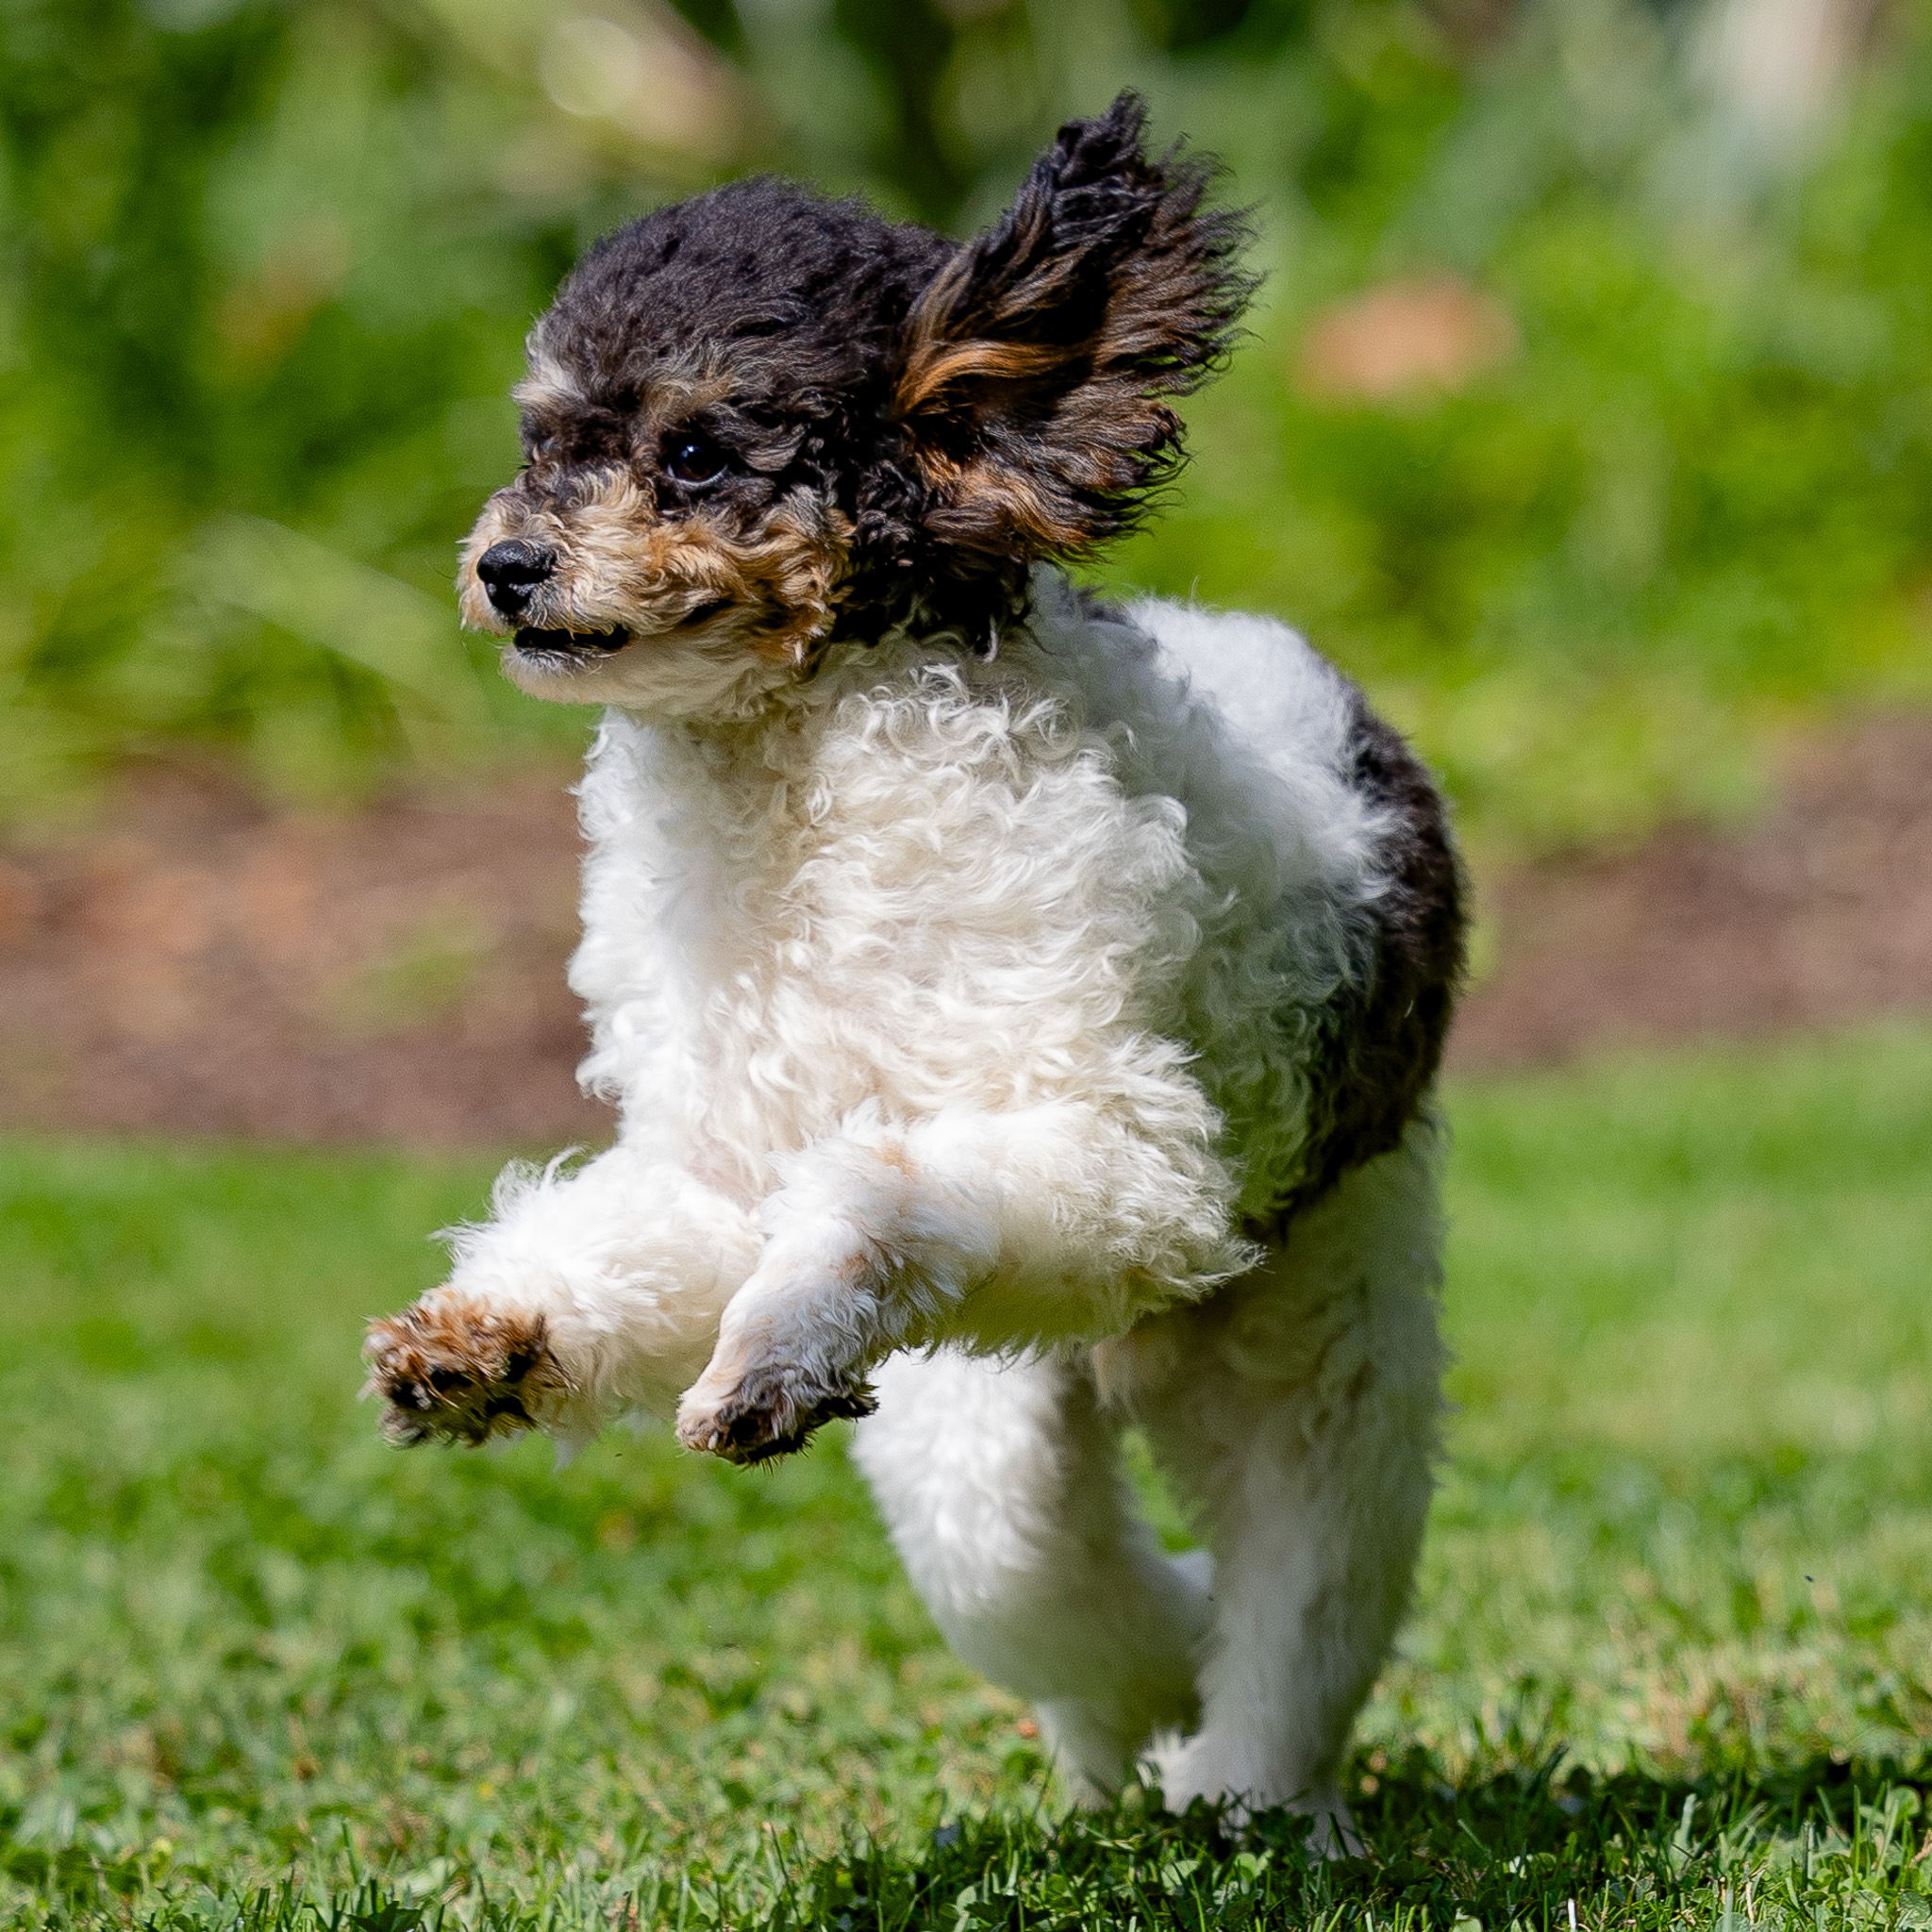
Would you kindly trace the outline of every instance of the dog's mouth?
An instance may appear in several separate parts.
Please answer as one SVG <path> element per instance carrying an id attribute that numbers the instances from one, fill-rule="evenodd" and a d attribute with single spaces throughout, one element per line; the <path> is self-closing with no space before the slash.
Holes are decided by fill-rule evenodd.
<path id="1" fill-rule="evenodd" d="M 514 646 L 520 652 L 537 656 L 589 657 L 609 654 L 621 649 L 631 641 L 631 633 L 621 625 L 594 633 L 525 626 L 517 630 Z"/>
<path id="2" fill-rule="evenodd" d="M 616 653 L 633 641 L 633 632 L 620 625 L 598 631 L 577 631 L 560 628 L 542 628 L 525 625 L 515 632 L 515 649 L 525 656 L 590 659 Z M 732 599 L 722 596 L 703 603 L 677 621 L 674 628 L 680 631 L 697 630 L 709 625 L 732 608 Z"/>

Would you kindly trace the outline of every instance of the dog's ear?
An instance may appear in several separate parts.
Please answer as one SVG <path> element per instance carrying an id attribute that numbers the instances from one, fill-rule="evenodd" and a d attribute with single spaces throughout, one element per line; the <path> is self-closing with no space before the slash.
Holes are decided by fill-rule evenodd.
<path id="1" fill-rule="evenodd" d="M 1102 118 L 1069 123 L 1034 166 L 1011 208 L 986 233 L 962 246 L 918 297 L 907 325 L 894 406 L 930 493 L 929 535 L 991 558 L 1076 558 L 1132 526 L 1152 491 L 1181 460 L 1181 423 L 1165 399 L 1193 390 L 1222 360 L 1254 283 L 1234 262 L 1247 231 L 1241 215 L 1204 207 L 1213 164 L 1174 152 L 1154 160 L 1141 152 L 1142 103 L 1124 92 Z"/>

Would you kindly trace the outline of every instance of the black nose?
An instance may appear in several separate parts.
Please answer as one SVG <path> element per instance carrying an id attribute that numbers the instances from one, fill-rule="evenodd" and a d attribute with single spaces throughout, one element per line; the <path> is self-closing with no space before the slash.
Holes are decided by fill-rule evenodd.
<path id="1" fill-rule="evenodd" d="M 527 604 L 534 587 L 550 577 L 556 566 L 556 555 L 545 547 L 521 540 L 508 540 L 492 544 L 477 560 L 476 572 L 494 608 L 506 617 L 519 617 Z"/>

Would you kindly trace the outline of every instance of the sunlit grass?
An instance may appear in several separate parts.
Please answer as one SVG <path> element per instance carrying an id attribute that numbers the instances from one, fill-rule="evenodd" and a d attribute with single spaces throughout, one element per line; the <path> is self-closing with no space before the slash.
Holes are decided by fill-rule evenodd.
<path id="1" fill-rule="evenodd" d="M 1240 1844 L 1144 1810 L 1065 1825 L 1024 1712 L 949 1658 L 908 1591 L 836 1441 L 770 1472 L 744 1474 L 618 1436 L 559 1473 L 541 1443 L 484 1457 L 383 1451 L 355 1396 L 358 1324 L 435 1278 L 426 1231 L 480 1207 L 487 1167 L 408 1158 L 11 1143 L 0 1179 L 0 1394 L 11 1422 L 0 1457 L 0 1906 L 21 1923 L 303 1924 L 323 1898 L 339 1924 L 400 1928 L 419 1918 L 873 1925 L 1312 1924 L 1338 1914 L 1543 1925 L 1720 1921 L 1926 1924 L 1914 1790 L 1932 1717 L 1932 1381 L 1925 1258 L 1932 1251 L 1932 1032 L 1897 1030 L 1830 1044 L 1645 1061 L 1457 1090 L 1451 1292 L 1458 1411 L 1413 1623 L 1367 1715 L 1353 1781 L 1373 1857 L 1310 1869 L 1281 1823 Z"/>

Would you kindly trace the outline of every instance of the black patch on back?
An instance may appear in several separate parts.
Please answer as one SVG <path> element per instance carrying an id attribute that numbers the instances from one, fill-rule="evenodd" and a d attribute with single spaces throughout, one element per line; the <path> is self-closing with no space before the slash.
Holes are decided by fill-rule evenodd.
<path id="1" fill-rule="evenodd" d="M 1354 691 L 1352 785 L 1388 813 L 1391 822 L 1380 852 L 1389 887 L 1372 908 L 1374 934 L 1373 972 L 1366 985 L 1343 987 L 1324 1013 L 1320 1047 L 1310 1075 L 1309 1130 L 1302 1176 L 1275 1208 L 1244 1226 L 1251 1238 L 1279 1241 L 1292 1214 L 1324 1192 L 1348 1171 L 1397 1146 L 1435 1079 L 1464 964 L 1464 884 L 1441 799 L 1424 768 L 1397 731 L 1374 714 L 1358 690 Z"/>

